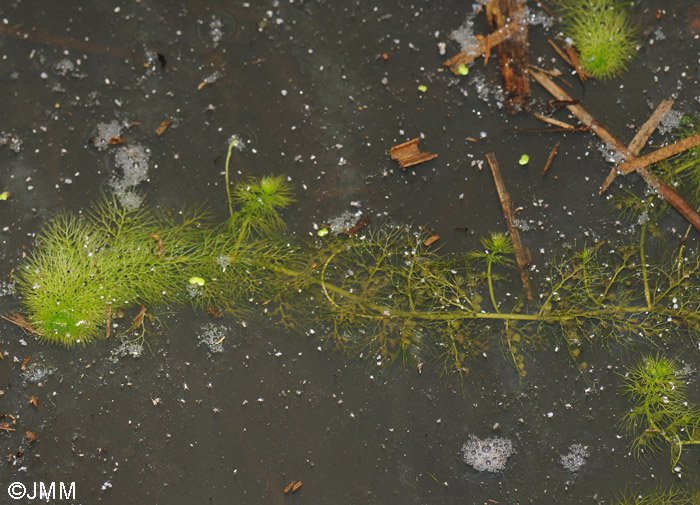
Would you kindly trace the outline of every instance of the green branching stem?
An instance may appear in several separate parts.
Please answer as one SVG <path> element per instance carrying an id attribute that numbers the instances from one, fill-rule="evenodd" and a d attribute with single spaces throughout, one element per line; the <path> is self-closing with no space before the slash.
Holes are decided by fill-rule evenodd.
<path id="1" fill-rule="evenodd" d="M 492 267 L 493 261 L 490 256 L 487 261 L 487 278 L 489 293 L 492 305 L 496 313 L 500 313 L 496 300 L 495 295 L 493 284 Z"/>
<path id="2" fill-rule="evenodd" d="M 367 309 L 368 313 L 357 312 L 356 317 L 375 318 L 393 317 L 429 321 L 483 320 L 520 321 L 551 323 L 557 323 L 590 319 L 608 319 L 617 313 L 634 314 L 643 314 L 649 311 L 648 307 L 640 306 L 617 307 L 613 306 L 583 312 L 573 311 L 528 314 L 522 313 L 480 312 L 464 310 L 458 312 L 388 309 L 384 306 L 328 282 L 324 279 L 325 269 L 331 258 L 325 263 L 320 279 L 312 276 L 307 280 L 322 287 L 326 297 L 333 305 L 338 306 L 338 302 L 328 293 L 335 294 L 342 298 L 351 301 L 359 307 Z M 276 272 L 292 277 L 299 277 L 307 274 L 279 265 L 272 264 L 267 267 Z"/>
<path id="3" fill-rule="evenodd" d="M 640 247 L 639 247 L 641 267 L 642 271 L 645 299 L 646 299 L 647 307 L 651 309 L 652 304 L 649 286 L 645 253 L 645 239 L 647 227 L 645 222 L 641 227 L 640 240 Z"/>
<path id="4" fill-rule="evenodd" d="M 238 143 L 238 139 L 234 139 L 229 143 L 225 165 L 225 180 L 229 211 L 229 217 L 233 218 L 234 215 L 231 191 L 229 175 L 230 167 L 230 161 L 232 154 L 232 150 Z"/>

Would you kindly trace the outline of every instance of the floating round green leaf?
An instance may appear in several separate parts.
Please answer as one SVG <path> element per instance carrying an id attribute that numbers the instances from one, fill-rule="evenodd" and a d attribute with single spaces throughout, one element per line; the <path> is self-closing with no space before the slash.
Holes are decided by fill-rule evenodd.
<path id="1" fill-rule="evenodd" d="M 462 63 L 463 64 L 459 64 L 455 72 L 456 74 L 461 76 L 465 76 L 469 74 L 469 69 L 466 64 Z"/>
<path id="2" fill-rule="evenodd" d="M 529 157 L 527 154 L 523 154 L 520 158 L 519 160 L 519 164 L 522 166 L 527 165 L 529 162 Z"/>

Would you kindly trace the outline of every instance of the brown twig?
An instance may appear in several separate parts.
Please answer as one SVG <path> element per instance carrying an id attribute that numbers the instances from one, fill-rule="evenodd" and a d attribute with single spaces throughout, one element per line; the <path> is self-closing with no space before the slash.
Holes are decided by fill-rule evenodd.
<path id="1" fill-rule="evenodd" d="M 131 328 L 130 326 L 129 331 L 134 331 L 141 327 L 144 323 L 143 321 L 146 314 L 146 309 L 145 305 L 140 305 L 139 311 L 135 317 L 133 318 Z"/>
<path id="2" fill-rule="evenodd" d="M 581 66 L 578 54 L 575 48 L 571 46 L 566 46 L 566 52 L 582 84 L 585 84 L 585 82 L 589 77 L 593 76 L 588 72 Z"/>
<path id="3" fill-rule="evenodd" d="M 653 113 L 640 129 L 628 146 L 629 151 L 634 155 L 638 155 L 659 124 L 674 104 L 674 100 L 663 100 L 657 107 Z M 610 171 L 606 179 L 601 188 L 601 193 L 606 191 L 616 178 L 619 172 L 617 167 L 613 167 Z"/>
<path id="4" fill-rule="evenodd" d="M 572 128 L 563 128 L 559 127 L 551 128 L 540 128 L 518 129 L 516 128 L 507 130 L 507 132 L 512 133 L 544 133 L 565 132 L 569 133 L 576 132 L 582 132 L 589 131 L 589 128 L 584 126 Z"/>
<path id="5" fill-rule="evenodd" d="M 361 230 L 370 223 L 371 219 L 369 216 L 359 221 L 349 229 L 341 232 L 348 236 L 353 236 L 357 234 Z"/>
<path id="6" fill-rule="evenodd" d="M 4 319 L 22 328 L 30 333 L 38 334 L 39 332 L 32 327 L 25 319 L 21 314 L 14 312 L 9 312 L 5 315 L 0 315 Z"/>
<path id="7" fill-rule="evenodd" d="M 510 197 L 506 190 L 495 155 L 494 153 L 487 153 L 486 158 L 491 169 L 499 198 L 513 245 L 515 252 L 516 260 L 528 301 L 534 301 L 533 294 L 529 283 L 528 266 L 530 262 L 530 257 L 529 252 L 523 245 L 518 231 L 513 223 L 514 217 L 514 213 Z"/>
<path id="8" fill-rule="evenodd" d="M 557 152 L 560 142 L 557 142 L 550 152 L 549 156 L 545 165 L 540 174 L 544 177 L 548 171 L 550 167 Z"/>
<path id="9" fill-rule="evenodd" d="M 156 241 L 156 253 L 158 258 L 161 258 L 164 250 L 163 243 L 161 237 L 157 234 L 151 234 L 149 238 L 154 238 Z"/>
<path id="10" fill-rule="evenodd" d="M 655 176 L 645 167 L 641 167 L 636 171 L 650 187 L 654 189 L 665 199 L 691 224 L 700 232 L 700 215 L 674 190 Z M 566 108 L 575 115 L 583 124 L 587 126 L 602 140 L 613 149 L 624 156 L 628 162 L 637 158 L 628 148 L 609 132 L 592 116 L 580 105 L 570 105 Z M 555 98 L 561 100 L 571 100 L 572 98 L 546 75 L 534 70 L 530 72 L 534 79 L 544 87 Z"/>
<path id="11" fill-rule="evenodd" d="M 618 169 L 625 174 L 633 172 L 680 153 L 697 146 L 700 145 L 700 135 L 695 134 L 673 144 L 665 146 L 653 152 L 635 159 L 619 165 Z"/>
<path id="12" fill-rule="evenodd" d="M 548 42 L 562 59 L 568 64 L 573 67 L 574 67 L 573 63 L 569 57 L 553 40 L 549 39 L 548 38 Z"/>
<path id="13" fill-rule="evenodd" d="M 448 67 L 452 72 L 456 72 L 458 66 L 462 64 L 466 65 L 470 64 L 479 57 L 485 54 L 489 50 L 502 42 L 518 31 L 519 27 L 518 23 L 510 23 L 487 36 L 479 38 L 477 43 L 466 50 L 459 53 L 444 62 L 443 65 Z"/>
<path id="14" fill-rule="evenodd" d="M 547 6 L 543 4 L 541 0 L 536 0 L 536 4 L 544 10 L 553 18 L 557 18 L 555 16 L 552 12 Z"/>
<path id="15" fill-rule="evenodd" d="M 534 112 L 533 116 L 542 121 L 567 130 L 574 130 L 577 128 L 574 126 L 559 120 L 545 116 L 541 114 Z"/>
<path id="16" fill-rule="evenodd" d="M 565 106 L 570 105 L 580 104 L 582 100 L 561 101 L 553 99 L 547 102 L 546 106 L 546 110 L 551 113 Z"/>

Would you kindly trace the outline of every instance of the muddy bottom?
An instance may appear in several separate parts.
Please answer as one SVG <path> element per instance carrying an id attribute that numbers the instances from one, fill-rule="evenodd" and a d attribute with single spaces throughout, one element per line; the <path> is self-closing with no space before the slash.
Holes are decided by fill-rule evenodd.
<path id="1" fill-rule="evenodd" d="M 120 4 L 99 0 L 83 4 L 61 0 L 44 4 L 20 0 L 0 6 L 0 87 L 4 95 L 0 120 L 0 191 L 11 195 L 0 203 L 0 314 L 23 310 L 12 280 L 42 225 L 62 211 L 81 212 L 104 193 L 116 194 L 124 205 L 151 205 L 175 213 L 189 203 L 205 201 L 223 220 L 227 213 L 224 165 L 229 139 L 235 134 L 241 143 L 231 156 L 232 177 L 239 180 L 271 174 L 287 176 L 297 202 L 282 213 L 291 236 L 314 241 L 320 228 L 370 218 L 368 231 L 386 224 L 425 227 L 446 255 L 480 249 L 480 237 L 507 230 L 485 154 L 495 152 L 514 206 L 523 243 L 532 251 L 532 278 L 545 275 L 548 260 L 570 246 L 635 239 L 638 229 L 614 212 L 612 199 L 627 190 L 644 195 L 645 183 L 634 174 L 618 178 L 606 196 L 597 194 L 611 167 L 606 148 L 589 132 L 515 133 L 511 130 L 546 126 L 529 114 L 510 115 L 505 112 L 496 58 L 477 60 L 467 76 L 455 76 L 441 64 L 460 49 L 449 35 L 472 18 L 474 33 L 489 33 L 485 18 L 464 1 L 385 2 L 302 0 L 251 2 L 145 0 Z M 375 356 L 346 355 L 323 343 L 323 331 L 286 329 L 260 310 L 245 319 L 164 306 L 146 308 L 158 320 L 141 336 L 127 330 L 137 308 L 118 321 L 109 339 L 69 349 L 43 342 L 6 320 L 0 320 L 0 447 L 0 503 L 30 503 L 34 491 L 55 482 L 55 503 L 321 503 L 424 504 L 609 503 L 622 491 L 691 482 L 700 472 L 698 447 L 685 450 L 682 480 L 670 472 L 668 446 L 641 460 L 630 453 L 632 440 L 619 422 L 632 405 L 618 394 L 622 373 L 642 355 L 664 352 L 691 366 L 689 400 L 700 403 L 697 387 L 698 340 L 648 347 L 628 338 L 627 344 L 585 345 L 579 363 L 573 362 L 560 336 L 549 336 L 525 354 L 526 377 L 520 376 L 502 340 L 503 326 L 494 322 L 491 345 L 469 362 L 469 375 L 445 373 L 442 362 L 377 366 Z M 692 0 L 636 2 L 631 11 L 640 28 L 639 54 L 621 79 L 580 83 L 547 43 L 560 30 L 534 2 L 528 4 L 538 23 L 530 26 L 531 63 L 564 71 L 567 91 L 623 142 L 629 142 L 662 99 L 675 98 L 674 115 L 698 114 L 699 12 Z M 403 170 L 389 157 L 389 147 L 420 137 L 420 149 L 439 157 Z M 673 251 L 680 244 L 688 223 L 672 212 L 657 226 L 667 242 L 654 253 Z M 542 111 L 550 95 L 533 81 L 532 111 Z M 556 142 L 561 144 L 546 177 L 539 174 Z M 513 300 L 522 290 L 516 278 L 504 299 Z M 670 127 L 653 135 L 652 144 L 663 144 Z M 296 480 L 302 483 L 293 493 L 284 489 Z M 695 248 L 697 235 L 691 231 L 687 246 Z"/>

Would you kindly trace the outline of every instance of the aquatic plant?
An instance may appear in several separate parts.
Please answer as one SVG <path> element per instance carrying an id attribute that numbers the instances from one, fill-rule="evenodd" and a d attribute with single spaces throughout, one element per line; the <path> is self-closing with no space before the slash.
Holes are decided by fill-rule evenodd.
<path id="1" fill-rule="evenodd" d="M 94 204 L 83 216 L 62 215 L 45 226 L 38 237 L 37 247 L 17 274 L 18 285 L 30 323 L 41 338 L 68 346 L 88 343 L 105 336 L 111 314 L 118 310 L 141 305 L 188 304 L 201 308 L 219 304 L 238 314 L 242 313 L 241 304 L 270 291 L 272 283 L 265 281 L 268 273 L 264 266 L 293 257 L 294 249 L 273 240 L 260 241 L 251 237 L 257 227 L 234 213 L 234 218 L 247 229 L 248 241 L 243 241 L 212 221 L 212 215 L 204 209 L 196 207 L 182 212 L 175 218 L 165 213 L 147 209 L 126 209 L 114 198 L 106 198 Z M 192 285 L 191 278 L 201 279 L 201 285 Z"/>
<path id="2" fill-rule="evenodd" d="M 262 309 L 290 328 L 297 327 L 344 351 L 383 363 L 397 360 L 406 364 L 439 357 L 445 369 L 467 373 L 469 357 L 486 349 L 495 339 L 511 358 L 517 371 L 525 376 L 525 351 L 549 336 L 564 342 L 573 358 L 578 360 L 582 343 L 632 339 L 656 342 L 700 329 L 700 293 L 696 288 L 700 274 L 700 256 L 680 254 L 653 265 L 647 265 L 644 233 L 639 243 L 612 248 L 604 244 L 555 255 L 539 285 L 539 304 L 528 306 L 518 297 L 503 297 L 511 289 L 512 247 L 508 238 L 498 233 L 482 241 L 483 250 L 464 255 L 445 256 L 424 243 L 425 236 L 402 227 L 382 227 L 358 237 L 328 236 L 311 246 L 280 236 L 258 235 L 256 231 L 231 233 L 230 222 L 218 226 L 207 211 L 196 208 L 173 217 L 159 211 L 123 209 L 116 199 L 104 199 L 79 218 L 65 215 L 48 224 L 39 236 L 38 247 L 19 271 L 19 287 L 30 323 L 46 339 L 69 345 L 88 342 L 102 335 L 111 310 L 141 305 L 187 304 L 200 308 L 215 307 L 238 314 Z"/>
<path id="3" fill-rule="evenodd" d="M 670 486 L 665 488 L 661 487 L 654 489 L 645 490 L 627 491 L 616 497 L 612 503 L 614 505 L 696 505 L 700 504 L 700 491 L 696 489 L 686 489 L 676 486 Z"/>
<path id="4" fill-rule="evenodd" d="M 286 225 L 277 211 L 286 207 L 294 202 L 291 186 L 285 181 L 283 176 L 265 176 L 259 179 L 251 179 L 246 183 L 238 183 L 231 193 L 230 172 L 230 163 L 232 151 L 239 143 L 239 139 L 235 136 L 229 143 L 225 167 L 225 179 L 229 211 L 229 220 L 228 225 L 231 232 L 239 236 L 241 240 L 248 238 L 253 234 L 261 236 L 271 236 L 284 230 Z M 238 204 L 238 210 L 234 211 L 234 204 Z"/>
<path id="5" fill-rule="evenodd" d="M 291 195 L 291 188 L 282 176 L 265 176 L 258 180 L 253 179 L 243 184 L 238 184 L 235 188 L 231 200 L 240 207 L 230 218 L 229 225 L 231 229 L 245 237 L 255 234 L 262 236 L 272 236 L 284 230 L 286 226 L 277 210 L 288 206 L 294 201 Z"/>
<path id="6" fill-rule="evenodd" d="M 380 365 L 395 361 L 406 364 L 438 359 L 445 371 L 468 372 L 470 357 L 490 347 L 495 342 L 512 361 L 521 378 L 526 375 L 525 353 L 545 340 L 563 343 L 580 368 L 587 368 L 580 355 L 583 343 L 641 341 L 657 342 L 694 333 L 700 330 L 700 255 L 687 253 L 685 249 L 650 266 L 646 250 L 651 224 L 644 222 L 637 244 L 604 244 L 554 254 L 538 284 L 539 300 L 533 304 L 509 293 L 513 291 L 513 247 L 507 235 L 496 233 L 482 240 L 481 250 L 461 255 L 444 256 L 420 234 L 404 227 L 379 227 L 351 237 L 327 235 L 312 245 L 281 235 L 284 223 L 278 211 L 292 202 L 291 190 L 282 177 L 269 177 L 228 186 L 231 143 L 225 172 L 230 216 L 220 225 L 207 210 L 195 207 L 177 214 L 145 209 L 125 209 L 116 198 L 102 199 L 80 217 L 65 215 L 48 224 L 39 235 L 36 248 L 19 272 L 19 287 L 29 322 L 42 338 L 69 346 L 105 336 L 111 313 L 120 308 L 163 305 L 185 305 L 248 316 L 262 311 L 290 329 L 299 329 L 333 347 Z"/>
<path id="7" fill-rule="evenodd" d="M 685 447 L 692 445 L 700 445 L 700 408 L 689 403 L 687 398 L 685 378 L 687 374 L 676 361 L 660 356 L 649 356 L 644 358 L 635 366 L 628 369 L 622 389 L 622 393 L 634 402 L 634 407 L 625 415 L 624 424 L 629 432 L 635 436 L 633 447 L 636 454 L 641 457 L 647 451 L 651 453 L 658 451 L 665 445 L 670 446 L 671 454 L 670 464 L 673 472 L 679 472 L 682 453 Z"/>
<path id="8" fill-rule="evenodd" d="M 637 31 L 629 16 L 627 5 L 616 0 L 560 0 L 556 3 L 560 11 L 565 32 L 573 41 L 580 53 L 580 62 L 583 68 L 596 78 L 605 79 L 621 75 L 625 71 L 627 63 L 636 53 Z"/>

